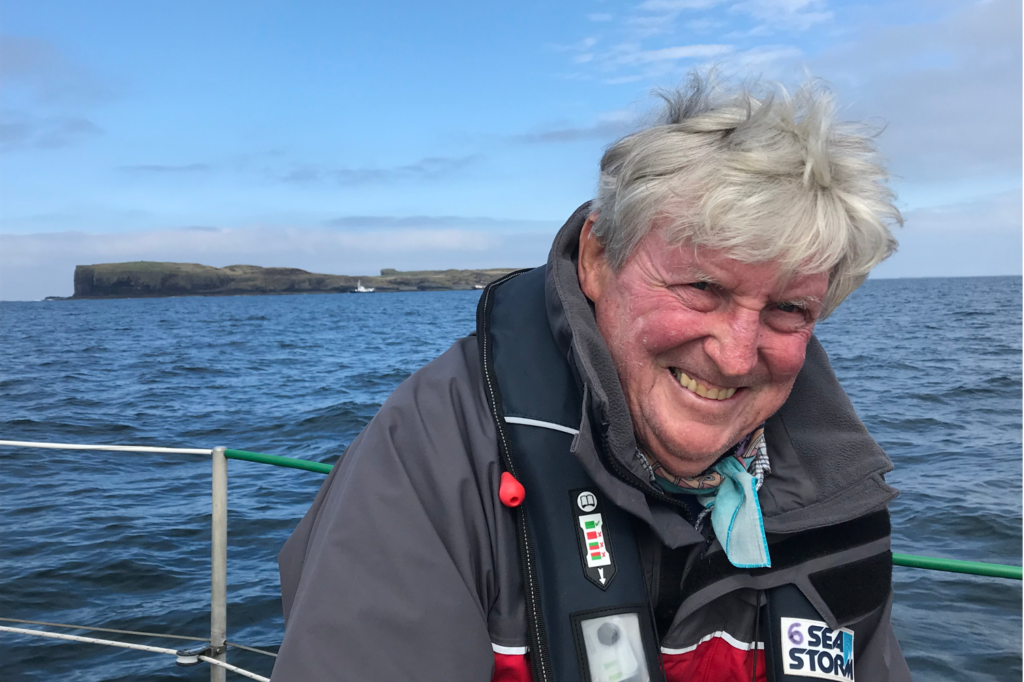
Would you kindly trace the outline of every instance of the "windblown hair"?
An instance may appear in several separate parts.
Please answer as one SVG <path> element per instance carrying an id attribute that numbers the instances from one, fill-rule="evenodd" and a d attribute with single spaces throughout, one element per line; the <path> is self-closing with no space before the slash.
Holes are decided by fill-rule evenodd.
<path id="1" fill-rule="evenodd" d="M 603 244 L 610 266 L 619 270 L 643 237 L 654 227 L 663 228 L 668 241 L 723 250 L 731 257 L 746 263 L 779 262 L 787 275 L 829 272 L 829 286 L 822 317 L 827 316 L 865 280 L 871 269 L 894 252 L 897 244 L 888 226 L 903 223 L 874 144 L 875 133 L 864 125 L 835 121 L 832 95 L 812 81 L 790 95 L 782 86 L 773 86 L 760 98 L 748 87 L 728 91 L 711 83 L 709 78 L 693 75 L 686 90 L 660 94 L 667 104 L 660 123 L 614 142 L 602 157 L 599 190 L 592 209 L 599 213 L 592 232 Z"/>

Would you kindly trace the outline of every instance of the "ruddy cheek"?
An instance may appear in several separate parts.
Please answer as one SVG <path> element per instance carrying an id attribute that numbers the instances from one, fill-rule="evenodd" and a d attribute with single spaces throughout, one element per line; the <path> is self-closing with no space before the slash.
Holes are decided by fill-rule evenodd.
<path id="1" fill-rule="evenodd" d="M 644 331 L 650 346 L 656 348 L 661 352 L 672 350 L 706 334 L 701 321 L 698 316 L 684 315 L 673 315 L 664 317 L 653 321 L 645 319 Z"/>
<path id="2" fill-rule="evenodd" d="M 810 334 L 805 338 L 787 339 L 782 343 L 772 345 L 762 349 L 762 354 L 774 379 L 783 380 L 794 377 L 801 370 L 806 358 L 806 347 Z"/>

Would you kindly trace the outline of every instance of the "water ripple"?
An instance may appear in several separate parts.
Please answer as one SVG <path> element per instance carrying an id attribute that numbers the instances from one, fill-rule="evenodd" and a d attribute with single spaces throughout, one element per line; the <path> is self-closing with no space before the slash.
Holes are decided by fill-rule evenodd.
<path id="1" fill-rule="evenodd" d="M 0 304 L 0 433 L 5 439 L 207 447 L 224 446 L 334 462 L 401 381 L 475 327 L 476 292 L 427 292 L 368 296 L 324 295 Z M 870 281 L 818 329 L 837 373 L 869 429 L 897 464 L 889 480 L 904 492 L 892 505 L 895 551 L 1019 564 L 1021 555 L 1021 278 L 978 279 Z M 202 636 L 208 631 L 210 464 L 204 457 L 3 449 L 0 456 L 0 616 Z M 897 568 L 894 624 L 918 680 L 993 680 L 1021 678 L 1021 584 Z M 232 460 L 229 465 L 229 638 L 275 650 L 283 631 L 275 557 L 324 480 L 320 475 Z M 0 678 L 16 680 L 200 680 L 206 669 L 175 668 L 165 657 L 0 634 Z M 266 676 L 273 662 L 265 657 L 232 650 L 230 660 Z"/>

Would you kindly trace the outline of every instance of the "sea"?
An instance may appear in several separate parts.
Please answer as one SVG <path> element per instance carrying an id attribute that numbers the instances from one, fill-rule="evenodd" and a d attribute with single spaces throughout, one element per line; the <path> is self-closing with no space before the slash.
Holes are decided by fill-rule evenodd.
<path id="1" fill-rule="evenodd" d="M 242 449 L 334 463 L 399 383 L 473 329 L 478 291 L 355 295 L 343 294 L 0 303 L 0 440 Z M 1020 565 L 1022 556 L 1022 281 L 1020 277 L 870 280 L 816 330 L 839 377 L 865 424 L 896 465 L 886 479 L 903 493 L 891 504 L 894 552 Z M 210 461 L 201 456 L 0 448 L 0 617 L 202 637 L 209 635 L 210 518 Z M 1022 582 L 896 567 L 893 625 L 916 680 L 974 682 L 1022 679 Z M 324 475 L 239 461 L 229 461 L 228 640 L 275 652 L 283 633 L 276 555 L 316 494 Z M 0 681 L 65 681 L 208 680 L 208 666 L 176 667 L 170 656 L 0 633 Z M 269 677 L 274 658 L 233 647 L 228 661 Z M 190 643 L 93 633 L 173 649 Z"/>

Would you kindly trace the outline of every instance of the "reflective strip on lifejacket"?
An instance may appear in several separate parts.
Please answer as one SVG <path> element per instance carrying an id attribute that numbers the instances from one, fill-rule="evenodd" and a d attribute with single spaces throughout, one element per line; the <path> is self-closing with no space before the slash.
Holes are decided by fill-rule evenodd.
<path id="1" fill-rule="evenodd" d="M 727 632 L 723 631 L 717 631 L 701 638 L 696 645 L 677 649 L 662 647 L 660 652 L 664 655 L 682 655 L 694 651 L 702 644 L 716 638 L 720 638 L 724 640 L 733 647 L 744 651 L 748 651 L 755 646 L 755 643 L 750 643 L 742 642 L 735 638 Z M 756 642 L 756 648 L 760 650 L 764 650 L 764 642 Z"/>
<path id="2" fill-rule="evenodd" d="M 504 416 L 505 423 L 538 427 L 563 432 L 572 435 L 577 435 L 579 431 L 573 428 L 550 422 L 527 418 Z"/>
<path id="3" fill-rule="evenodd" d="M 493 643 L 491 645 L 494 653 L 505 655 L 510 655 L 512 656 L 517 655 L 521 656 L 526 654 L 529 650 L 527 646 L 513 647 L 504 646 Z"/>
<path id="4" fill-rule="evenodd" d="M 529 661 L 526 654 L 528 647 L 505 647 L 491 643 L 494 651 L 494 670 L 491 680 L 495 682 L 532 682 L 532 674 Z"/>

